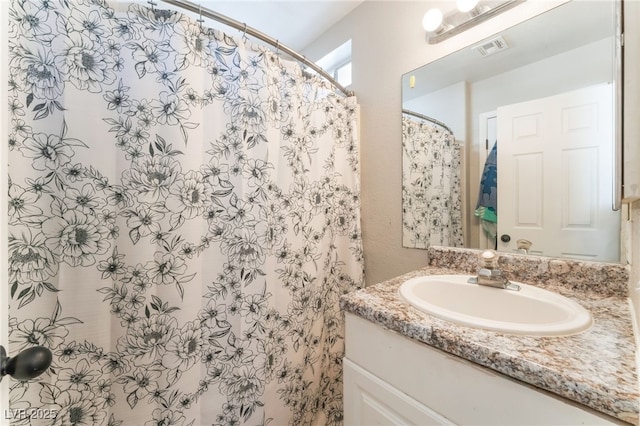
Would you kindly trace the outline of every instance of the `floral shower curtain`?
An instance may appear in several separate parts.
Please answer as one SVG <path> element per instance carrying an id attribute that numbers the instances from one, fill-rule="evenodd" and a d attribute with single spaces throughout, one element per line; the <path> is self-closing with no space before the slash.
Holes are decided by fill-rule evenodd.
<path id="1" fill-rule="evenodd" d="M 452 133 L 445 129 L 403 114 L 403 247 L 426 248 L 432 245 L 459 247 L 463 246 L 461 191 L 460 175 L 461 165 L 460 145 Z"/>
<path id="2" fill-rule="evenodd" d="M 83 425 L 340 424 L 342 415 L 341 360 L 343 349 L 343 323 L 338 303 L 339 296 L 363 285 L 363 260 L 359 213 L 359 166 L 356 99 L 336 96 L 321 81 L 259 46 L 205 27 L 180 13 L 100 0 L 12 0 L 10 6 L 9 265 L 9 355 L 38 344 L 54 352 L 53 364 L 42 377 L 23 383 L 12 381 L 10 397 L 12 425 Z"/>

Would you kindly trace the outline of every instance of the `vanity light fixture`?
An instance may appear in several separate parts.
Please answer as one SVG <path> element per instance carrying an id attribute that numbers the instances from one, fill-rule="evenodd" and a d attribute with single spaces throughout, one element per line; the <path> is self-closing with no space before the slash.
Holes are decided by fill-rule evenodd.
<path id="1" fill-rule="evenodd" d="M 471 17 L 474 17 L 479 15 L 484 12 L 488 11 L 490 9 L 488 6 L 479 4 L 479 0 L 457 0 L 456 5 L 459 12 L 466 13 Z"/>
<path id="2" fill-rule="evenodd" d="M 495 1 L 489 0 L 482 1 L 476 0 L 456 0 L 457 10 L 445 15 L 437 8 L 431 9 L 424 15 L 422 23 L 424 28 L 427 33 L 427 40 L 429 44 L 433 44 L 438 43 L 452 36 L 460 33 L 521 3 L 527 0 L 499 0 Z"/>
<path id="3" fill-rule="evenodd" d="M 423 27 L 428 33 L 439 34 L 443 33 L 446 29 L 443 24 L 443 14 L 439 9 L 435 8 L 426 12 L 423 18 L 422 23 Z"/>

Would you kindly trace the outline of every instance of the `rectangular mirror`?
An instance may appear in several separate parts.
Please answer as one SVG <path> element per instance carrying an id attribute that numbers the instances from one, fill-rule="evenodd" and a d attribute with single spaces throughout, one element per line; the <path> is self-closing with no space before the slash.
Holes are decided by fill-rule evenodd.
<path id="1" fill-rule="evenodd" d="M 620 262 L 621 214 L 613 209 L 617 119 L 616 69 L 617 11 L 615 1 L 571 1 L 426 65 L 402 76 L 403 140 L 403 243 L 404 247 L 425 248 L 431 245 L 457 246 L 607 262 Z"/>

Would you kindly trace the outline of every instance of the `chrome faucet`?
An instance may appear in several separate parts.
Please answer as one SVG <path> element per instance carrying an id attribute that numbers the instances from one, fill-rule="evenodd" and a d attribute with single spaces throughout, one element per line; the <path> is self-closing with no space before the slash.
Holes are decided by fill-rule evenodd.
<path id="1" fill-rule="evenodd" d="M 479 259 L 480 268 L 477 277 L 473 277 L 468 280 L 469 283 L 516 291 L 520 291 L 520 286 L 511 282 L 503 276 L 502 271 L 497 266 L 498 257 L 497 253 L 491 250 L 486 250 L 480 254 Z"/>

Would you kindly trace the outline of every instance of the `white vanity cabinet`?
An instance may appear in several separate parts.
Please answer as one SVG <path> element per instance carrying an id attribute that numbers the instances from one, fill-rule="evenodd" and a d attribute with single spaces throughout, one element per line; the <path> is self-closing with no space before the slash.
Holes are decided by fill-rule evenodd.
<path id="1" fill-rule="evenodd" d="M 346 313 L 346 352 L 344 362 L 344 420 L 345 425 L 486 425 L 600 425 L 627 424 L 591 410 L 469 362 L 403 336 L 350 313 Z"/>

